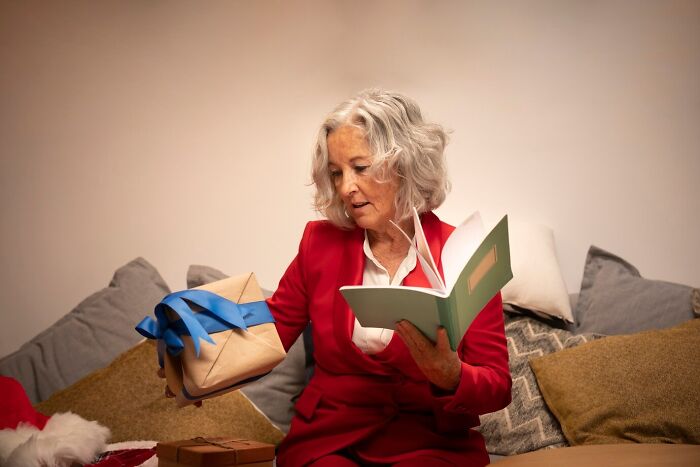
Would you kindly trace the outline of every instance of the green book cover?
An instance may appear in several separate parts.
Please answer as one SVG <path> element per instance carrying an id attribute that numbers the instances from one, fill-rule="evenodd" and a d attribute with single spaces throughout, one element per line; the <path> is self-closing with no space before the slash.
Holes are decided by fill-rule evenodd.
<path id="1" fill-rule="evenodd" d="M 416 212 L 414 212 L 414 222 L 417 226 L 415 242 L 420 265 L 424 270 L 433 288 L 424 288 L 401 286 L 343 286 L 340 291 L 363 327 L 372 327 L 394 329 L 397 322 L 403 319 L 409 320 L 431 340 L 435 342 L 438 325 L 446 328 L 451 346 L 454 350 L 477 315 L 494 295 L 512 278 L 510 259 L 507 216 L 503 217 L 484 238 L 479 213 L 470 217 L 451 234 L 442 251 L 442 262 L 446 280 L 442 280 L 428 249 Z"/>

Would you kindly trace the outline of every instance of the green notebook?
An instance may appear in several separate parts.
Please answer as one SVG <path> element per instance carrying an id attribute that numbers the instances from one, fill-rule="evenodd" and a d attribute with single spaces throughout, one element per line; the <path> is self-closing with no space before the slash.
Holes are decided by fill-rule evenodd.
<path id="1" fill-rule="evenodd" d="M 363 327 L 370 327 L 394 329 L 397 322 L 403 319 L 409 320 L 429 338 L 435 342 L 437 327 L 442 325 L 447 331 L 451 347 L 454 351 L 477 314 L 513 276 L 511 271 L 507 216 L 503 217 L 485 237 L 480 215 L 475 213 L 465 220 L 450 236 L 444 246 L 441 254 L 442 264 L 445 280 L 442 280 L 428 246 L 417 213 L 414 208 L 415 239 L 410 241 L 417 254 L 418 261 L 431 284 L 431 288 L 399 286 L 342 286 L 340 291 Z"/>

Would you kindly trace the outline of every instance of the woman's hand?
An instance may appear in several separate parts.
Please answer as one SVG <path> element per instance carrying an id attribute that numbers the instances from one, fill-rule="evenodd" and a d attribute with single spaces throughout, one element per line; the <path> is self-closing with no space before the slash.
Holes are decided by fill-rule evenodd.
<path id="1" fill-rule="evenodd" d="M 165 397 L 168 398 L 173 398 L 176 396 L 175 395 L 170 388 L 166 385 L 165 388 Z M 158 377 L 163 378 L 165 378 L 165 372 L 163 368 L 158 368 L 157 373 Z M 198 401 L 194 403 L 195 407 L 199 407 L 198 408 L 202 406 L 202 401 Z"/>
<path id="2" fill-rule="evenodd" d="M 449 391 L 455 390 L 460 382 L 461 370 L 461 362 L 456 352 L 451 350 L 446 330 L 440 326 L 437 331 L 437 342 L 434 344 L 419 331 L 413 324 L 406 320 L 402 320 L 397 325 L 396 330 L 406 345 L 416 363 L 428 380 L 437 387 Z"/>

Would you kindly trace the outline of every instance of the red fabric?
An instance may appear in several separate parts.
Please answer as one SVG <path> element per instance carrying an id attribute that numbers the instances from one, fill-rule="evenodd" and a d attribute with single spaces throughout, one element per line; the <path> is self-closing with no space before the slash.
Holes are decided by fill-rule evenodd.
<path id="1" fill-rule="evenodd" d="M 357 467 L 359 464 L 347 458 L 340 455 L 334 454 L 329 454 L 317 459 L 310 464 L 309 463 L 309 467 Z"/>
<path id="2" fill-rule="evenodd" d="M 50 417 L 44 415 L 36 411 L 33 407 L 24 389 L 20 383 L 13 378 L 0 375 L 0 430 L 5 429 L 16 429 L 19 423 L 23 422 L 34 426 L 41 430 L 43 429 Z"/>
<path id="3" fill-rule="evenodd" d="M 361 284 L 365 257 L 362 250 L 364 235 L 361 229 L 343 231 L 322 220 L 307 224 L 297 255 L 285 273 L 276 292 L 268 301 L 285 348 L 289 348 L 311 319 L 316 366 L 313 377 L 296 404 L 297 413 L 278 451 L 278 465 L 300 466 L 349 447 L 364 462 L 395 463 L 422 455 L 435 457 L 459 465 L 485 465 L 489 461 L 482 436 L 471 428 L 479 424 L 478 415 L 504 408 L 510 401 L 511 384 L 500 293 L 493 298 L 475 320 L 457 348 L 462 364 L 461 382 L 453 395 L 441 393 L 428 382 L 414 362 L 400 337 L 396 334 L 385 350 L 375 355 L 364 354 L 351 341 L 354 316 L 338 290 L 339 286 Z M 442 222 L 432 213 L 422 215 L 422 223 L 430 249 L 441 271 L 440 256 L 442 246 L 454 228 Z M 404 280 L 404 285 L 429 287 L 428 281 L 419 266 Z"/>
<path id="4" fill-rule="evenodd" d="M 140 448 L 138 449 L 128 449 L 112 451 L 107 453 L 94 463 L 84 465 L 84 467 L 134 467 L 139 466 L 156 454 L 155 448 Z"/>

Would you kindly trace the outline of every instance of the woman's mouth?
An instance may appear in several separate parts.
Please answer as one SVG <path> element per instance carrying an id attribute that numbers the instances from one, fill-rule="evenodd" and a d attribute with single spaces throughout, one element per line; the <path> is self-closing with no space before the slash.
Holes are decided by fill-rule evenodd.
<path id="1" fill-rule="evenodd" d="M 359 203 L 352 203 L 352 207 L 355 209 L 358 209 L 363 207 L 371 203 L 367 202 L 361 202 Z"/>

